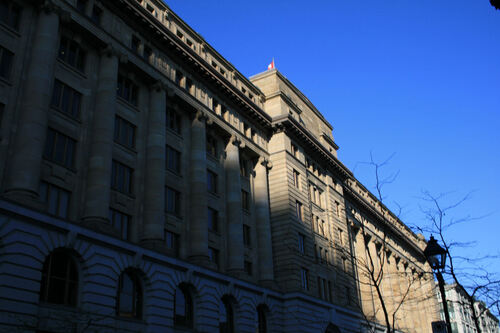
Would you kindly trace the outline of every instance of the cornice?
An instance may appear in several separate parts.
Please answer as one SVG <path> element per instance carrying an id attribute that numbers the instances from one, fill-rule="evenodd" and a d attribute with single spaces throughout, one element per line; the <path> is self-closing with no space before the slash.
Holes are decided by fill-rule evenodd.
<path id="1" fill-rule="evenodd" d="M 245 113 L 258 121 L 264 127 L 271 129 L 271 117 L 240 90 L 231 83 L 205 60 L 193 50 L 179 40 L 177 36 L 159 21 L 135 0 L 113 0 L 113 2 L 126 10 L 133 12 L 136 17 L 135 23 L 142 24 L 144 29 L 152 31 L 153 40 L 161 40 L 160 45 L 169 47 L 167 54 L 174 55 L 188 65 L 194 67 L 195 71 L 200 74 L 203 78 L 209 81 L 217 87 L 219 91 L 225 94 L 234 104 L 243 109 Z M 244 82 L 260 92 L 260 90 L 247 80 Z M 233 66 L 230 67 L 236 71 Z M 239 76 L 244 77 L 240 74 Z"/>
<path id="2" fill-rule="evenodd" d="M 297 122 L 294 118 L 286 114 L 273 118 L 273 128 L 277 131 L 285 129 L 291 132 L 302 140 L 300 143 L 307 144 L 310 149 L 321 157 L 323 161 L 327 162 L 332 167 L 334 171 L 341 176 L 342 180 L 351 179 L 354 177 L 351 171 L 345 166 L 332 154 L 311 134 L 308 131 L 304 130 L 302 125 Z"/>

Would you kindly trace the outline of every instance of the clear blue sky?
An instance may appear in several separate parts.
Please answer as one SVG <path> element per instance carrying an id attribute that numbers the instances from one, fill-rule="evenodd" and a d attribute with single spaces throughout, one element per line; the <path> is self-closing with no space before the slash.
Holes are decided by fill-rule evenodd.
<path id="1" fill-rule="evenodd" d="M 395 200 L 404 207 L 402 219 L 409 224 L 420 224 L 424 220 L 419 208 L 421 191 L 425 189 L 433 193 L 452 192 L 449 202 L 473 190 L 473 196 L 452 214 L 457 217 L 489 215 L 477 222 L 456 228 L 448 237 L 458 241 L 477 241 L 478 245 L 461 253 L 469 256 L 500 253 L 500 11 L 496 11 L 487 0 L 457 0 L 317 1 L 306 2 L 294 0 L 280 1 L 213 1 L 173 0 L 165 2 L 227 59 L 247 77 L 264 71 L 274 56 L 277 69 L 303 91 L 334 127 L 333 133 L 339 147 L 339 157 L 367 187 L 373 190 L 374 178 L 368 167 L 358 163 L 369 160 L 370 150 L 379 161 L 396 153 L 387 169 L 387 174 L 399 170 L 399 178 L 385 190 L 389 208 Z"/>

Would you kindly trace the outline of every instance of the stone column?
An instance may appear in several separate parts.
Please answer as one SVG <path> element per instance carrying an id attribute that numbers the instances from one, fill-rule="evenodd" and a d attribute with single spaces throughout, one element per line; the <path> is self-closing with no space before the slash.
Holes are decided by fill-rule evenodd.
<path id="1" fill-rule="evenodd" d="M 41 164 L 46 137 L 48 121 L 48 112 L 54 80 L 54 72 L 59 34 L 59 21 L 58 8 L 49 4 L 45 4 L 40 9 L 33 39 L 30 60 L 24 81 L 24 85 L 21 104 L 19 112 L 20 116 L 16 135 L 9 167 L 9 173 L 6 179 L 6 189 L 7 195 L 16 198 L 37 198 L 41 171 Z"/>
<path id="2" fill-rule="evenodd" d="M 257 241 L 258 246 L 259 278 L 261 282 L 272 283 L 274 279 L 271 230 L 269 204 L 268 183 L 267 170 L 271 166 L 268 161 L 261 157 L 258 161 L 255 167 L 254 190 L 254 197 L 256 217 Z"/>
<path id="3" fill-rule="evenodd" d="M 108 223 L 108 216 L 109 208 L 112 155 L 116 101 L 116 93 L 119 61 L 117 55 L 109 46 L 101 52 L 99 71 L 99 77 L 97 85 L 95 111 L 94 109 L 90 149 L 90 154 L 87 178 L 84 215 L 83 220 L 90 225 L 98 225 L 103 223 Z"/>
<path id="4" fill-rule="evenodd" d="M 207 172 L 206 149 L 206 124 L 207 116 L 200 111 L 196 113 L 191 125 L 191 140 L 190 163 L 190 212 L 191 216 L 190 233 L 190 260 L 195 263 L 206 266 L 209 266 L 208 249 L 208 234 L 207 211 Z"/>
<path id="5" fill-rule="evenodd" d="M 226 147 L 225 174 L 226 172 L 226 201 L 227 209 L 228 247 L 227 254 L 228 258 L 227 267 L 228 272 L 233 273 L 237 275 L 243 272 L 244 264 L 243 224 L 242 221 L 242 194 L 239 157 L 239 149 L 241 141 L 233 135 Z"/>
<path id="6" fill-rule="evenodd" d="M 158 240 L 163 241 L 165 216 L 165 168 L 166 134 L 165 130 L 166 122 L 166 94 L 162 82 L 158 82 L 150 89 L 150 94 L 146 151 L 145 189 L 144 200 L 144 225 L 142 241 Z"/>

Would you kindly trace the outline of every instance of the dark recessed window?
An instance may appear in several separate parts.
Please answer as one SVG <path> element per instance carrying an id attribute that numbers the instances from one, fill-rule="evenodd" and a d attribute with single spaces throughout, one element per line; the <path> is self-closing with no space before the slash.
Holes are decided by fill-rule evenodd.
<path id="1" fill-rule="evenodd" d="M 206 150 L 208 155 L 215 157 L 217 156 L 217 141 L 214 136 L 208 135 L 206 139 Z"/>
<path id="2" fill-rule="evenodd" d="M 242 207 L 245 210 L 249 210 L 250 208 L 250 202 L 249 193 L 247 191 L 243 190 L 241 191 Z"/>
<path id="3" fill-rule="evenodd" d="M 112 171 L 111 188 L 118 191 L 128 194 L 132 194 L 132 181 L 133 169 L 117 161 L 113 160 L 112 163 Z"/>
<path id="4" fill-rule="evenodd" d="M 252 276 L 253 273 L 252 268 L 252 263 L 249 261 L 244 261 L 244 269 L 247 275 Z"/>
<path id="5" fill-rule="evenodd" d="M 129 215 L 125 214 L 113 209 L 109 209 L 109 217 L 111 224 L 115 229 L 119 231 L 120 235 L 120 237 L 124 240 L 128 240 L 129 238 L 129 231 L 130 221 L 131 217 Z"/>
<path id="6" fill-rule="evenodd" d="M 168 250 L 175 256 L 179 256 L 179 235 L 175 233 L 169 231 L 165 231 L 165 237 L 164 235 L 165 241 L 165 245 Z"/>
<path id="7" fill-rule="evenodd" d="M 292 143 L 291 146 L 291 152 L 294 157 L 298 158 L 298 149 L 296 145 Z"/>
<path id="8" fill-rule="evenodd" d="M 182 284 L 177 286 L 175 291 L 174 298 L 174 325 L 179 326 L 191 328 L 193 327 L 193 320 L 194 316 L 193 309 L 193 299 L 191 295 L 187 286 Z"/>
<path id="9" fill-rule="evenodd" d="M 177 112 L 171 109 L 167 108 L 166 113 L 166 127 L 171 130 L 178 134 L 182 133 L 181 132 L 181 121 L 180 117 Z"/>
<path id="10" fill-rule="evenodd" d="M 240 158 L 240 172 L 241 176 L 248 178 L 250 175 L 250 171 L 249 169 L 247 160 Z"/>
<path id="11" fill-rule="evenodd" d="M 138 318 L 138 319 L 142 318 L 143 297 L 141 284 L 137 275 L 134 271 L 127 270 L 120 275 L 119 282 L 117 300 L 117 308 L 116 306 L 117 315 L 123 317 Z"/>
<path id="12" fill-rule="evenodd" d="M 195 87 L 192 80 L 190 78 L 186 78 L 186 84 L 185 89 L 192 95 L 196 94 L 195 93 Z"/>
<path id="13" fill-rule="evenodd" d="M 40 301 L 49 303 L 66 305 L 75 307 L 77 304 L 78 282 L 78 273 L 76 264 L 74 259 L 67 251 L 57 250 L 49 255 L 45 261 L 43 267 L 40 294 Z"/>
<path id="14" fill-rule="evenodd" d="M 296 201 L 296 214 L 297 218 L 301 221 L 303 221 L 303 204 L 298 201 Z"/>
<path id="15" fill-rule="evenodd" d="M 69 137 L 61 133 L 49 128 L 47 134 L 47 135 L 44 153 L 44 158 L 54 162 L 62 165 L 68 168 L 72 168 L 74 164 L 74 158 L 76 143 L 76 141 Z"/>
<path id="16" fill-rule="evenodd" d="M 8 26 L 13 29 L 18 30 L 20 21 L 21 13 L 21 7 L 12 1 L 6 0 L 0 1 L 0 22 Z"/>
<path id="17" fill-rule="evenodd" d="M 85 13 L 86 6 L 87 2 L 87 0 L 77 0 L 77 2 L 76 6 L 78 11 L 82 13 Z"/>
<path id="18" fill-rule="evenodd" d="M 249 247 L 251 246 L 251 230 L 250 226 L 244 224 L 243 227 L 243 240 L 244 246 Z"/>
<path id="19" fill-rule="evenodd" d="M 128 78 L 125 77 L 119 74 L 118 78 L 117 95 L 126 101 L 130 103 L 135 106 L 137 106 L 138 102 L 138 86 Z"/>
<path id="20" fill-rule="evenodd" d="M 208 229 L 213 232 L 217 232 L 218 230 L 218 213 L 215 209 L 208 207 L 207 211 L 207 215 Z"/>
<path id="21" fill-rule="evenodd" d="M 64 36 L 61 38 L 58 56 L 58 58 L 73 67 L 83 72 L 84 68 L 85 52 L 77 42 Z"/>
<path id="22" fill-rule="evenodd" d="M 293 183 L 294 187 L 299 188 L 300 180 L 300 175 L 298 171 L 294 169 L 293 172 Z"/>
<path id="23" fill-rule="evenodd" d="M 114 139 L 114 141 L 130 148 L 135 148 L 135 132 L 136 128 L 133 124 L 126 120 L 118 116 L 115 116 Z"/>
<path id="24" fill-rule="evenodd" d="M 299 233 L 298 236 L 298 249 L 300 253 L 305 254 L 305 237 L 304 235 Z"/>
<path id="25" fill-rule="evenodd" d="M 54 81 L 53 93 L 52 97 L 51 106 L 59 110 L 64 113 L 69 115 L 75 118 L 79 118 L 81 100 L 82 96 L 81 94 L 72 88 L 58 80 Z"/>
<path id="26" fill-rule="evenodd" d="M 207 189 L 208 191 L 213 193 L 217 193 L 217 174 L 209 170 L 207 170 Z"/>
<path id="27" fill-rule="evenodd" d="M 181 153 L 175 149 L 170 146 L 166 145 L 166 167 L 167 169 L 176 173 L 180 173 L 181 169 L 180 168 L 181 157 Z"/>
<path id="28" fill-rule="evenodd" d="M 262 304 L 257 307 L 258 317 L 258 329 L 257 333 L 266 333 L 268 332 L 267 327 L 267 310 L 265 305 Z"/>
<path id="29" fill-rule="evenodd" d="M 8 79 L 10 78 L 13 61 L 14 54 L 8 50 L 2 47 L 0 47 L 0 77 L 5 78 L 3 79 Z"/>
<path id="30" fill-rule="evenodd" d="M 102 9 L 97 6 L 94 5 L 92 9 L 91 17 L 90 17 L 93 22 L 97 25 L 101 24 L 100 23 L 101 18 L 102 14 Z"/>
<path id="31" fill-rule="evenodd" d="M 134 53 L 139 54 L 140 46 L 140 39 L 138 37 L 134 36 L 132 36 L 131 43 L 131 48 Z"/>
<path id="32" fill-rule="evenodd" d="M 165 201 L 166 199 L 165 207 L 165 211 L 170 214 L 177 215 L 179 215 L 180 209 L 180 192 L 172 188 L 167 186 L 165 189 Z"/>
<path id="33" fill-rule="evenodd" d="M 309 273 L 307 269 L 303 268 L 301 268 L 301 285 L 302 289 L 307 291 L 309 288 Z"/>
<path id="34" fill-rule="evenodd" d="M 184 76 L 182 72 L 178 70 L 175 73 L 175 83 L 180 87 L 182 87 L 184 84 Z"/>
<path id="35" fill-rule="evenodd" d="M 219 263 L 219 252 L 217 249 L 210 247 L 209 246 L 208 251 L 209 260 L 214 263 L 215 263 L 218 269 Z"/>
<path id="36" fill-rule="evenodd" d="M 144 48 L 143 57 L 143 58 L 146 62 L 151 63 L 152 56 L 153 52 L 151 48 L 147 46 Z"/>
<path id="37" fill-rule="evenodd" d="M 222 297 L 222 301 L 221 312 L 219 322 L 219 328 L 221 333 L 233 333 L 235 332 L 234 321 L 234 312 L 232 304 L 230 297 L 229 298 L 227 295 Z"/>
<path id="38" fill-rule="evenodd" d="M 70 196 L 70 192 L 51 184 L 45 182 L 41 182 L 39 190 L 40 199 L 45 205 L 47 211 L 51 214 L 55 215 L 59 217 L 66 218 L 68 213 L 69 204 Z"/>

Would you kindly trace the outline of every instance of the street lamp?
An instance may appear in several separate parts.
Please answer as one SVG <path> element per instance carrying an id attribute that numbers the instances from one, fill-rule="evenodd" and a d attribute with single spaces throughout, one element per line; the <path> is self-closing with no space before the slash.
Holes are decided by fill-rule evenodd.
<path id="1" fill-rule="evenodd" d="M 446 323 L 448 333 L 451 333 L 451 325 L 449 315 L 448 308 L 445 295 L 444 284 L 444 280 L 441 271 L 445 268 L 446 258 L 447 252 L 437 242 L 435 238 L 431 235 L 430 239 L 427 244 L 427 246 L 424 251 L 424 254 L 431 267 L 436 275 L 438 282 L 440 290 L 443 307 Z"/>

